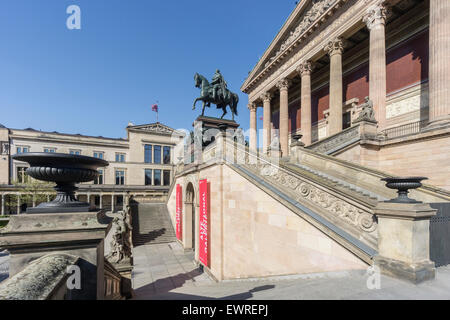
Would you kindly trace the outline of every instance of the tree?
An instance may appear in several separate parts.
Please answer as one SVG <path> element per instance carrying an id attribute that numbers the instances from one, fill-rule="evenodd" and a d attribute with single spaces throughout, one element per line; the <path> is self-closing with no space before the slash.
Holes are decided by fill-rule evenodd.
<path id="1" fill-rule="evenodd" d="M 19 194 L 9 194 L 6 200 L 6 205 L 10 208 L 17 208 L 17 201 L 19 196 L 21 204 L 33 205 L 33 204 L 37 205 L 43 202 L 47 202 L 49 196 L 51 201 L 56 194 L 53 189 L 54 183 L 39 181 L 34 179 L 28 178 L 22 184 L 17 181 L 13 181 L 12 185 L 16 187 Z"/>

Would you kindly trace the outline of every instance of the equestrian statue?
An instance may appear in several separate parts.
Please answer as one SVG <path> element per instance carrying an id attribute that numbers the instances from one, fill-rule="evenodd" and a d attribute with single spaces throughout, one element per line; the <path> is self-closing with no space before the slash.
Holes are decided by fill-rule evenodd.
<path id="1" fill-rule="evenodd" d="M 194 79 L 195 83 L 195 87 L 200 88 L 201 92 L 201 96 L 195 100 L 192 110 L 195 110 L 196 103 L 199 101 L 203 101 L 202 114 L 200 115 L 204 116 L 205 106 L 210 107 L 211 103 L 216 105 L 218 109 L 223 109 L 223 114 L 221 120 L 227 113 L 227 106 L 229 106 L 232 113 L 232 119 L 234 122 L 234 116 L 239 114 L 237 112 L 237 107 L 239 100 L 238 95 L 232 92 L 227 89 L 227 84 L 219 70 L 217 70 L 213 77 L 211 83 L 203 76 L 197 73 L 195 74 Z"/>

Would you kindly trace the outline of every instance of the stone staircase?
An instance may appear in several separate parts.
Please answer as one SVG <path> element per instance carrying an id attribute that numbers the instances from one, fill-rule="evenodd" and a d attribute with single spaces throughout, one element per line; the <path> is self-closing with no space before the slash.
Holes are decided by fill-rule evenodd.
<path id="1" fill-rule="evenodd" d="M 132 207 L 133 241 L 133 245 L 137 246 L 149 244 L 154 244 L 167 243 L 176 241 L 176 237 L 174 229 L 170 220 L 168 211 L 165 203 L 156 203 L 154 204 L 137 204 Z"/>
<path id="2" fill-rule="evenodd" d="M 353 184 L 320 171 L 311 168 L 305 165 L 299 164 L 286 163 L 282 163 L 282 167 L 286 168 L 295 172 L 301 175 L 310 174 L 316 177 L 315 179 L 321 180 L 327 183 L 332 184 L 336 187 L 340 187 L 346 189 L 352 193 L 357 193 L 356 196 L 366 197 L 368 201 L 384 201 L 388 199 L 381 195 L 360 187 Z"/>
<path id="3" fill-rule="evenodd" d="M 244 151 L 237 154 L 238 163 L 227 162 L 230 167 L 298 215 L 311 223 L 363 260 L 369 263 L 378 250 L 377 220 L 373 213 L 378 202 L 394 198 L 396 194 L 394 190 L 387 189 L 380 179 L 389 175 L 319 153 L 311 150 L 303 149 L 287 159 L 282 159 L 274 162 L 269 158 Z M 450 201 L 449 193 L 429 186 L 425 186 L 411 192 L 412 196 L 420 201 L 432 203 Z M 237 150 L 228 141 L 226 150 Z"/>

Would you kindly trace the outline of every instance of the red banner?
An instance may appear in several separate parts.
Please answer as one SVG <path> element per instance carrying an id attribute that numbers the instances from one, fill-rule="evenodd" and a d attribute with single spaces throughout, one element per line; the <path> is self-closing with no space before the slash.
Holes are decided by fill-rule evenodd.
<path id="1" fill-rule="evenodd" d="M 209 196 L 208 183 L 206 179 L 199 182 L 199 205 L 200 209 L 199 216 L 199 259 L 202 264 L 209 267 L 209 213 Z"/>
<path id="2" fill-rule="evenodd" d="M 182 187 L 178 184 L 177 183 L 176 190 L 176 236 L 178 240 L 182 240 Z"/>

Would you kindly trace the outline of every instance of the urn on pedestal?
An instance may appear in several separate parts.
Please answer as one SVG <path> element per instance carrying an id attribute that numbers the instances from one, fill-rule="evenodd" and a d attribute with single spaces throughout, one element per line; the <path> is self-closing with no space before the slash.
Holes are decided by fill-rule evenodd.
<path id="1" fill-rule="evenodd" d="M 78 201 L 75 197 L 75 191 L 78 190 L 75 183 L 88 182 L 93 180 L 99 176 L 97 169 L 99 167 L 105 167 L 110 164 L 105 160 L 86 156 L 57 153 L 27 153 L 25 154 L 18 154 L 11 157 L 15 160 L 27 162 L 31 166 L 25 171 L 28 175 L 38 180 L 47 181 L 57 183 L 54 188 L 57 192 L 57 196 L 53 201 L 39 204 L 36 208 L 27 208 L 27 213 L 53 213 L 76 212 L 86 212 L 92 210 L 90 204 Z"/>

